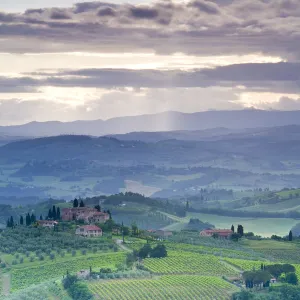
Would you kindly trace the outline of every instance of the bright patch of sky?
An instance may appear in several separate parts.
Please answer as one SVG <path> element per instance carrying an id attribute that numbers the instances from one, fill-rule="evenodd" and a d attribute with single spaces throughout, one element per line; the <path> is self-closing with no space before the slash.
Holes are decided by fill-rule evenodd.
<path id="1" fill-rule="evenodd" d="M 180 53 L 169 55 L 157 55 L 154 53 L 91 53 L 74 52 L 76 53 L 52 53 L 30 54 L 10 54 L 0 53 L 0 74 L 11 73 L 16 74 L 26 72 L 33 72 L 38 70 L 57 69 L 66 69 L 70 68 L 74 69 L 93 68 L 121 68 L 141 70 L 144 69 L 157 69 L 161 70 L 174 69 L 178 69 L 189 70 L 199 68 L 212 68 L 218 66 L 224 66 L 232 64 L 249 63 L 274 63 L 284 61 L 280 57 L 272 56 L 266 56 L 260 53 L 256 53 L 249 55 L 199 56 L 191 56 Z"/>
<path id="2" fill-rule="evenodd" d="M 81 0 L 83 1 L 73 0 L 1 0 L 0 3 L 0 11 L 13 12 L 22 12 L 30 8 L 31 9 L 47 8 L 56 7 L 68 7 L 72 6 L 77 3 L 87 2 L 91 2 L 92 1 L 87 1 Z M 129 1 L 117 0 L 113 0 L 115 1 L 107 1 L 105 2 L 118 3 L 123 3 L 130 2 L 135 3 L 146 2 L 148 1 L 137 1 L 133 0 Z"/>

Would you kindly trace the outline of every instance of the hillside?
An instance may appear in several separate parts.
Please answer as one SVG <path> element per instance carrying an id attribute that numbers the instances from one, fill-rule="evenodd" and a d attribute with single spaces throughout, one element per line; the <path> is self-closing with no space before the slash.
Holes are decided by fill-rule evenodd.
<path id="1" fill-rule="evenodd" d="M 193 113 L 168 112 L 151 115 L 147 115 L 124 117 L 120 117 L 107 120 L 103 120 L 64 122 L 32 122 L 27 124 L 14 126 L 0 126 L 0 132 L 6 135 L 21 136 L 48 136 L 66 134 L 89 135 L 96 136 L 114 134 L 122 134 L 132 132 L 141 131 L 152 132 L 157 131 L 196 130 L 202 130 L 216 128 L 227 128 L 239 130 L 242 128 L 252 128 L 271 127 L 291 125 L 300 125 L 300 111 L 274 111 L 252 110 L 237 110 L 235 111 L 209 111 Z"/>
<path id="2" fill-rule="evenodd" d="M 298 187 L 300 178 L 300 164 L 299 160 L 300 146 L 300 126 L 285 126 L 286 127 L 250 129 L 232 133 L 225 129 L 210 130 L 204 134 L 202 131 L 195 141 L 193 136 L 198 136 L 196 132 L 172 132 L 173 137 L 192 136 L 190 140 L 171 139 L 149 142 L 141 136 L 144 141 L 132 140 L 122 140 L 111 137 L 98 137 L 68 135 L 24 140 L 12 142 L 0 147 L 0 203 L 25 203 L 31 196 L 31 203 L 38 199 L 57 198 L 71 199 L 75 197 L 90 197 L 102 194 L 114 194 L 123 191 L 131 191 L 163 198 L 198 194 L 201 189 L 206 187 L 239 191 L 254 188 L 267 188 L 271 190 Z M 166 139 L 166 133 L 151 133 L 155 139 L 160 136 Z M 199 140 L 201 134 L 207 136 L 207 140 Z M 134 133 L 128 136 L 133 137 Z"/>

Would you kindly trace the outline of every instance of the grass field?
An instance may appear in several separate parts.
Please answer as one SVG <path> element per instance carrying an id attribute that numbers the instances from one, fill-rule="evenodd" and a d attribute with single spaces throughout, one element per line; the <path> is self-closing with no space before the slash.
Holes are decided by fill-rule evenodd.
<path id="1" fill-rule="evenodd" d="M 159 299 L 182 300 L 196 299 L 207 300 L 230 300 L 232 293 L 238 291 L 239 289 L 233 285 L 217 277 L 198 276 L 178 275 L 174 275 L 172 276 L 164 276 L 152 279 L 128 280 L 118 280 L 102 282 L 97 282 L 89 284 L 89 287 L 93 294 L 96 295 L 97 299 L 113 300 L 118 299 L 146 300 L 151 299 L 155 300 Z"/>

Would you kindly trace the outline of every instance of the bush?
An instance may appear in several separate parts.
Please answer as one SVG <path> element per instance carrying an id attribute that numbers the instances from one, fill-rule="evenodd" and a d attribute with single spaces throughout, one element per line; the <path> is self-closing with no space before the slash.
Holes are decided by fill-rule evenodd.
<path id="1" fill-rule="evenodd" d="M 288 273 L 287 274 L 285 280 L 288 283 L 293 285 L 297 285 L 298 283 L 298 279 L 296 274 L 292 272 Z"/>
<path id="2" fill-rule="evenodd" d="M 86 255 L 87 254 L 87 250 L 84 249 L 81 251 L 82 255 Z"/>
<path id="3" fill-rule="evenodd" d="M 68 291 L 73 300 L 89 300 L 93 298 L 93 296 L 86 285 L 80 282 L 76 282 L 70 287 Z"/>
<path id="4" fill-rule="evenodd" d="M 55 259 L 55 254 L 51 253 L 50 254 L 50 259 L 53 260 Z"/>
<path id="5" fill-rule="evenodd" d="M 24 261 L 24 258 L 22 257 L 21 256 L 19 261 L 21 265 Z"/>
<path id="6" fill-rule="evenodd" d="M 72 250 L 72 255 L 73 257 L 76 256 L 76 251 L 74 250 Z"/>
<path id="7" fill-rule="evenodd" d="M 74 284 L 78 281 L 78 280 L 77 276 L 73 275 L 67 275 L 63 280 L 63 285 L 64 289 L 68 289 Z"/>
<path id="8" fill-rule="evenodd" d="M 12 265 L 17 265 L 18 263 L 18 261 L 17 260 L 13 260 L 12 263 Z"/>

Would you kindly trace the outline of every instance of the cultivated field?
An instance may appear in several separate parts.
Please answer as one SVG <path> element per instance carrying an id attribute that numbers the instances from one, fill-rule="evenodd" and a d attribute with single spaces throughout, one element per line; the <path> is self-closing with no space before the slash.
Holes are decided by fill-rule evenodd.
<path id="1" fill-rule="evenodd" d="M 137 279 L 127 280 L 120 280 L 101 282 L 97 282 L 89 284 L 89 288 L 97 297 L 97 299 L 113 300 L 118 299 L 146 300 L 151 299 L 155 300 L 159 299 L 184 300 L 192 299 L 211 300 L 225 300 L 230 299 L 232 293 L 239 290 L 233 285 L 225 281 L 218 277 L 206 276 L 175 275 L 171 276 L 166 275 L 157 278 L 136 280 Z"/>

